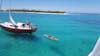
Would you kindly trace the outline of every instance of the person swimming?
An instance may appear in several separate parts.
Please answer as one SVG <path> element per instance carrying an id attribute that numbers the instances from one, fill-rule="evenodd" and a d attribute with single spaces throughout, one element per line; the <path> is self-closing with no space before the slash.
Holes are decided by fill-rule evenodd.
<path id="1" fill-rule="evenodd" d="M 52 40 L 58 40 L 60 39 L 53 37 L 55 36 L 51 36 L 47 34 L 44 34 L 44 36 Z"/>

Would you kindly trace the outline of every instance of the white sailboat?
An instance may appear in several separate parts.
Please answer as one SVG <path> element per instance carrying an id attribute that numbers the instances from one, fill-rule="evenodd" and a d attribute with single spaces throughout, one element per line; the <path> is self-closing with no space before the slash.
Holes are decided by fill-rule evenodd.
<path id="1" fill-rule="evenodd" d="M 8 22 L 0 23 L 1 28 L 7 31 L 17 33 L 29 33 L 36 32 L 37 31 L 37 27 L 35 25 L 33 26 L 29 23 L 19 23 L 21 22 L 16 23 L 13 19 L 11 15 L 10 8 L 9 11 L 9 18 L 10 22 Z"/>

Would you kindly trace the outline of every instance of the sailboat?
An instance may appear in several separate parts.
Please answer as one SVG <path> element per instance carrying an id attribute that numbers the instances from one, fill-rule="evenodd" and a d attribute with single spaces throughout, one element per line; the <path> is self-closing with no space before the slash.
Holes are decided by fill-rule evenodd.
<path id="1" fill-rule="evenodd" d="M 33 26 L 29 23 L 31 22 L 24 23 L 18 22 L 18 23 L 14 21 L 10 11 L 10 8 L 9 10 L 9 18 L 10 22 L 6 22 L 0 23 L 1 28 L 7 31 L 15 33 L 30 33 L 38 31 L 37 30 L 37 29 L 36 25 Z"/>

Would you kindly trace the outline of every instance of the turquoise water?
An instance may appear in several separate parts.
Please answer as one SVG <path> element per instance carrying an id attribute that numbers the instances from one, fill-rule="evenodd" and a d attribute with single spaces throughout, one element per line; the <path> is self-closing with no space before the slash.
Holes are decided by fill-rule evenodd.
<path id="1" fill-rule="evenodd" d="M 33 35 L 21 34 L 15 34 L 3 31 L 4 30 L 0 29 L 0 56 L 87 56 L 90 52 L 95 44 L 97 39 L 100 34 L 100 15 L 83 15 L 85 14 L 79 15 L 74 15 L 76 14 L 68 15 L 57 15 L 41 14 L 31 14 L 25 13 L 27 14 L 23 13 L 13 13 L 12 15 L 15 21 L 17 22 L 21 21 L 19 22 L 26 22 L 27 20 L 31 20 L 30 21 L 33 25 L 37 25 L 38 29 L 38 31 L 37 32 L 32 34 Z M 8 14 L 6 13 L 1 13 L 0 16 L 0 22 L 9 21 L 8 16 Z M 48 39 L 43 36 L 45 34 L 47 34 L 52 35 L 58 38 L 60 40 L 56 41 L 55 41 Z"/>

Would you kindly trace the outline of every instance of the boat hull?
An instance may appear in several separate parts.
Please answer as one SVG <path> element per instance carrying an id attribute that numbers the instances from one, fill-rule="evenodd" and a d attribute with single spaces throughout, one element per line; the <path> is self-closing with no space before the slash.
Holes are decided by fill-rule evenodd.
<path id="1" fill-rule="evenodd" d="M 31 29 L 20 29 L 14 28 L 10 28 L 0 25 L 2 29 L 3 29 L 9 32 L 20 33 L 30 33 L 38 31 L 37 30 L 37 28 Z"/>

